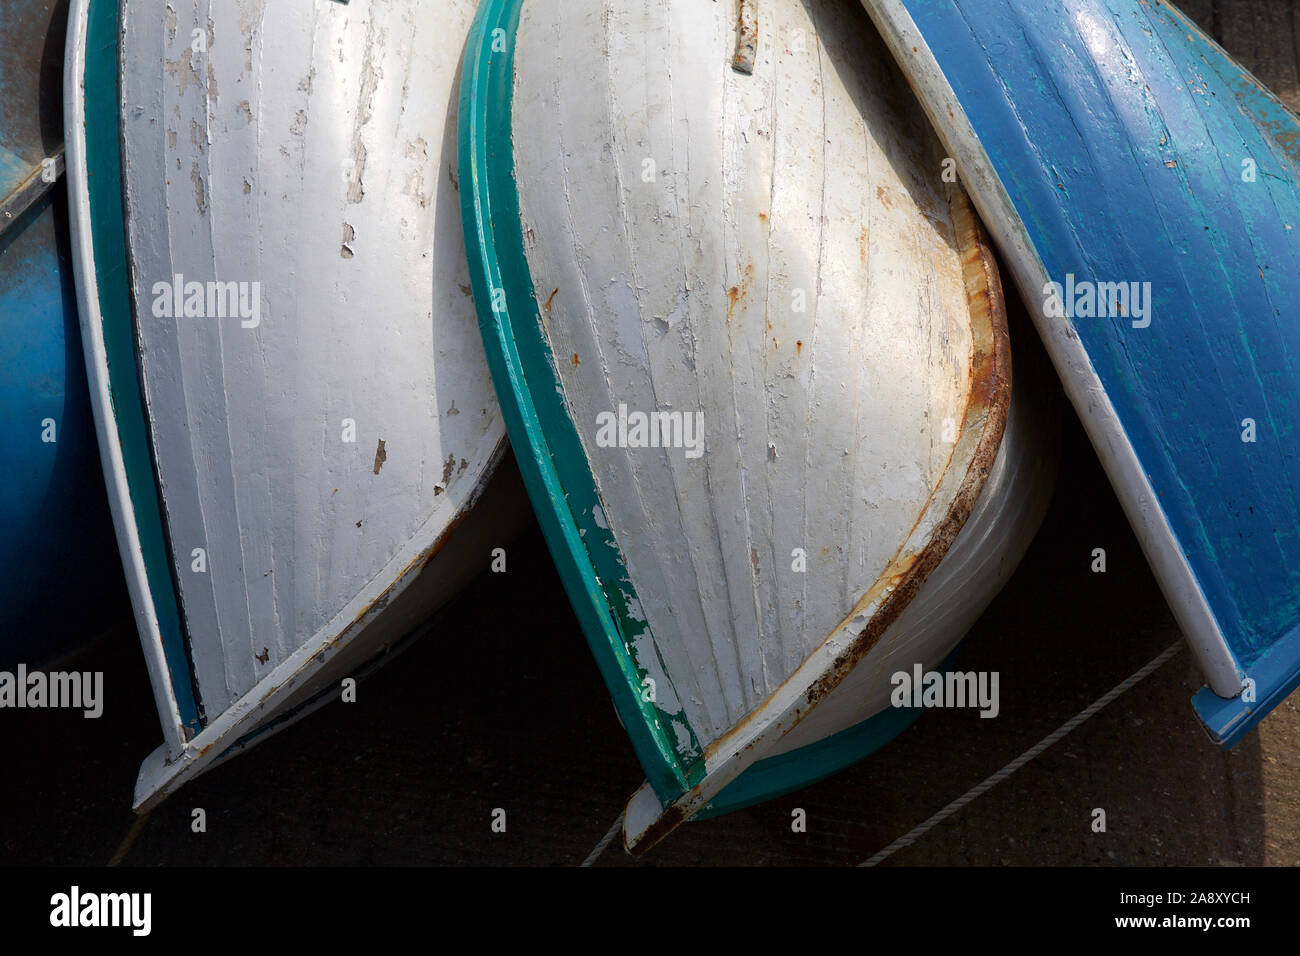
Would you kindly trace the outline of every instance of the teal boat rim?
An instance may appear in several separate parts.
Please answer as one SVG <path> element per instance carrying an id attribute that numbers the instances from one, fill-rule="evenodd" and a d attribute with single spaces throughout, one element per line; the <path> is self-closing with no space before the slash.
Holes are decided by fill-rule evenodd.
<path id="1" fill-rule="evenodd" d="M 645 674 L 634 661 L 604 582 L 636 601 L 625 573 L 601 576 L 583 537 L 608 535 L 591 509 L 599 507 L 599 493 L 557 385 L 552 355 L 541 333 L 541 317 L 526 258 L 514 171 L 511 114 L 513 95 L 513 49 L 522 0 L 486 0 L 478 9 L 468 42 L 462 71 L 458 136 L 463 221 L 472 287 L 489 364 L 520 471 L 569 598 L 634 749 L 659 800 L 667 806 L 704 774 L 703 756 L 689 727 L 690 745 L 682 754 L 659 709 L 640 692 Z M 530 387 L 529 372 L 536 376 L 549 367 L 552 379 L 545 388 Z M 569 440 L 563 454 L 553 445 L 557 438 Z M 519 333 L 531 327 L 537 333 L 526 340 Z"/>
<path id="2" fill-rule="evenodd" d="M 88 363 L 96 340 L 104 352 L 104 368 L 87 368 L 89 378 L 107 392 L 108 406 L 98 408 L 101 444 L 109 434 L 118 446 L 127 495 L 117 502 L 115 520 L 132 522 L 136 541 L 117 530 L 123 551 L 135 547 L 145 574 L 132 597 L 149 605 L 135 608 L 144 644 L 158 643 L 175 713 L 169 716 L 160 699 L 160 715 L 173 746 L 200 732 L 203 724 L 182 612 L 177 597 L 137 364 L 122 203 L 119 137 L 118 3 L 113 0 L 81 0 L 71 6 L 65 84 L 65 124 L 80 146 L 69 151 L 71 201 L 87 205 L 73 218 L 74 228 L 85 232 L 76 242 L 90 259 L 76 266 Z M 111 122 L 77 123 L 77 116 L 111 117 Z M 109 474 L 110 496 L 116 483 Z M 85 73 L 73 74 L 80 63 Z M 97 81 L 85 82 L 93 71 Z"/>

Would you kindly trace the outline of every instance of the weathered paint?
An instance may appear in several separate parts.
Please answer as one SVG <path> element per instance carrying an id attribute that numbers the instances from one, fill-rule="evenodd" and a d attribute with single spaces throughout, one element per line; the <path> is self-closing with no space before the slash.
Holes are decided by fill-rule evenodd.
<path id="1" fill-rule="evenodd" d="M 515 446 L 530 450 L 526 479 L 581 621 L 651 782 L 628 809 L 627 843 L 641 850 L 700 809 L 824 702 L 885 634 L 953 543 L 980 496 L 1000 447 L 1010 390 L 1009 356 L 996 272 L 960 190 L 940 182 L 937 145 L 883 54 L 871 56 L 865 17 L 830 5 L 758 4 L 757 37 L 806 37 L 806 46 L 759 45 L 752 75 L 734 72 L 735 3 L 713 9 L 611 0 L 592 9 L 496 0 L 483 8 L 467 62 L 463 168 L 474 170 L 465 216 L 478 297 L 502 288 L 505 308 L 480 308 L 480 320 Z M 596 416 L 621 404 L 644 411 L 704 412 L 705 455 L 694 462 L 679 449 L 604 448 L 596 440 Z M 683 723 L 704 753 L 686 764 L 666 728 Z M 962 634 L 934 627 L 924 642 L 938 664 Z M 1036 522 L 1019 525 L 1005 553 L 1013 564 Z M 811 575 L 785 571 L 797 546 L 806 547 Z M 987 601 L 998 586 L 968 588 L 957 603 Z M 654 708 L 638 707 L 644 677 L 657 681 Z M 831 735 L 868 716 L 846 705 Z M 509 117 L 516 149 L 487 120 Z M 789 306 L 797 289 L 807 293 L 807 314 Z M 489 41 L 503 29 L 506 52 L 493 55 Z M 1009 480 L 996 493 L 1026 487 Z"/>
<path id="2" fill-rule="evenodd" d="M 579 438 L 565 409 L 529 274 L 514 178 L 510 115 L 515 43 L 500 39 L 515 35 L 520 7 L 518 0 L 489 0 L 481 4 L 466 48 L 461 87 L 460 166 L 466 188 L 461 192 L 465 237 L 475 298 L 489 365 L 520 470 L 567 593 L 592 649 L 617 711 L 654 789 L 666 796 L 680 792 L 689 781 L 681 763 L 698 758 L 698 744 L 670 732 L 667 716 L 641 695 L 645 672 L 631 656 L 630 641 L 644 626 L 630 612 L 636 596 L 627 594 L 628 578 L 603 516 Z"/>
<path id="3" fill-rule="evenodd" d="M 331 625 L 331 636 L 300 646 L 247 695 L 208 724 L 178 759 L 170 760 L 162 747 L 144 761 L 136 784 L 134 805 L 143 812 L 196 776 L 245 751 L 339 697 L 340 680 L 346 676 L 359 680 L 393 657 L 413 639 L 428 634 L 442 637 L 435 614 L 488 564 L 494 549 L 508 546 L 528 524 L 528 500 L 507 449 L 503 449 L 506 463 L 498 467 L 495 459 L 488 463 L 492 477 L 473 494 L 458 518 L 396 575 L 390 586 L 370 602 L 357 601 Z"/>
<path id="4" fill-rule="evenodd" d="M 25 178 L 16 179 L 14 188 L 7 194 L 0 193 L 0 236 L 12 229 L 28 209 L 54 190 L 56 184 L 63 177 L 65 169 L 63 151 L 61 145 L 53 154 L 34 166 L 27 168 Z"/>
<path id="5" fill-rule="evenodd" d="M 378 1 L 287 6 L 219 1 L 158 16 L 154 5 L 126 0 L 120 33 L 122 192 L 141 385 L 168 542 L 167 560 L 183 608 L 193 675 L 168 674 L 168 687 L 192 679 L 201 707 L 201 729 L 178 751 L 161 751 L 145 762 L 136 789 L 137 807 L 149 806 L 260 731 L 285 724 L 431 616 L 527 520 L 526 504 L 505 475 L 490 494 L 488 481 L 507 447 L 469 297 L 455 175 L 456 75 L 474 4 L 466 0 L 413 9 Z M 171 287 L 234 282 L 241 314 L 176 314 Z M 192 301 L 206 311 L 215 301 L 204 294 Z M 147 647 L 160 636 L 142 626 Z"/>
<path id="6" fill-rule="evenodd" d="M 1232 744 L 1300 679 L 1300 497 L 1300 458 L 1293 453 L 1300 416 L 1300 328 L 1283 315 L 1296 295 L 1300 264 L 1297 120 L 1183 16 L 1164 3 L 1129 0 L 1054 0 L 1038 4 L 955 0 L 864 0 L 960 167 L 964 180 L 1009 261 L 1060 374 L 1213 692 L 1237 702 L 1225 707 L 1200 694 L 1198 707 L 1217 739 Z M 1069 318 L 1049 315 L 1043 289 L 1070 276 L 1097 282 L 1150 281 L 1150 324 L 1137 328 L 1128 316 Z M 1256 681 L 1254 705 L 1238 698 L 1246 676 Z M 1255 420 L 1256 442 L 1242 441 L 1246 418 Z"/>

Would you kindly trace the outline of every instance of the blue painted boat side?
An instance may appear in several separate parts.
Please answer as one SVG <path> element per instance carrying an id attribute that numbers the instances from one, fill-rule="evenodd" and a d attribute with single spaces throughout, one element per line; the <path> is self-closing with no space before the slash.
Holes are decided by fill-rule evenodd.
<path id="1" fill-rule="evenodd" d="M 1193 705 L 1206 730 L 1215 741 L 1227 747 L 1234 746 L 1265 716 L 1290 695 L 1300 684 L 1300 671 L 1294 664 L 1300 653 L 1300 627 L 1278 640 L 1252 663 L 1248 677 L 1249 687 L 1241 697 L 1228 699 L 1220 697 L 1207 687 L 1200 690 L 1193 698 Z"/>
<path id="2" fill-rule="evenodd" d="M 45 195 L 0 236 L 0 334 L 6 344 L 0 356 L 0 514 L 4 535 L 0 543 L 0 670 L 20 662 L 39 667 L 71 652 L 99 633 L 107 609 L 119 606 L 123 583 L 103 482 L 83 360 L 62 191 Z"/>
<path id="3" fill-rule="evenodd" d="M 43 160 L 56 158 L 62 149 L 61 68 L 67 0 L 13 0 L 0 7 L 0 189 L 0 335 L 6 345 L 0 351 L 0 599 L 0 670 L 22 663 L 39 668 L 65 657 L 98 635 L 120 607 L 123 584 L 101 472 L 82 350 L 72 267 L 66 198 L 53 161 L 43 177 Z"/>
<path id="4" fill-rule="evenodd" d="M 1300 296 L 1300 204 L 1294 146 L 1300 138 L 1296 120 L 1195 28 L 1164 4 L 1117 0 L 902 0 L 966 114 L 1048 275 L 1064 289 L 1085 281 L 1150 283 L 1149 314 L 1062 318 L 1077 335 L 1158 498 L 1158 502 L 1241 671 L 1258 683 L 1261 705 L 1300 675 L 1300 650 L 1289 639 L 1300 623 L 1300 463 L 1294 451 L 1300 419 L 1300 325 L 1288 313 Z"/>

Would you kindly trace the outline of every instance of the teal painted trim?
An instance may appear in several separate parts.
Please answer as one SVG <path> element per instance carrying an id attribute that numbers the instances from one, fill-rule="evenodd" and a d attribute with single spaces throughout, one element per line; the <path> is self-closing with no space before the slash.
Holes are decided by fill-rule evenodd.
<path id="1" fill-rule="evenodd" d="M 915 723 L 926 708 L 891 707 L 828 738 L 787 753 L 759 761 L 752 765 L 690 819 L 701 820 L 722 815 L 797 791 L 820 781 L 864 759 L 890 742 Z M 936 669 L 944 675 L 954 669 L 962 648 L 959 643 Z"/>
<path id="2" fill-rule="evenodd" d="M 181 720 L 192 737 L 201 728 L 185 634 L 172 577 L 137 368 L 123 217 L 119 136 L 117 33 L 117 0 L 92 0 L 88 10 L 86 64 L 83 80 L 85 100 L 85 150 L 91 218 L 92 242 L 102 330 L 109 372 L 109 389 L 130 492 L 132 510 L 174 694 Z"/>
<path id="3" fill-rule="evenodd" d="M 611 533 L 595 520 L 601 504 L 585 451 L 567 409 L 535 295 L 522 236 L 512 140 L 513 52 L 521 0 L 486 0 L 479 7 L 466 49 L 459 108 L 459 159 L 463 221 L 473 292 L 489 365 L 519 467 L 561 579 L 635 751 L 658 798 L 667 806 L 704 775 L 703 751 L 683 715 L 666 713 L 641 697 L 644 671 L 637 665 L 630 642 L 647 628 L 630 610 L 639 605 Z"/>
<path id="4" fill-rule="evenodd" d="M 890 708 L 823 740 L 790 752 L 758 761 L 750 767 L 690 819 L 703 820 L 722 815 L 791 793 L 816 783 L 864 759 L 894 739 L 919 719 L 925 708 Z"/>

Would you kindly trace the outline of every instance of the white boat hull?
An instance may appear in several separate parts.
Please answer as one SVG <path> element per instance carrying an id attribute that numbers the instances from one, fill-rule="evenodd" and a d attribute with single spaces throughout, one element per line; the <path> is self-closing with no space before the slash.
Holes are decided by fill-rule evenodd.
<path id="1" fill-rule="evenodd" d="M 629 806 L 624 838 L 640 851 L 710 803 L 754 763 L 825 740 L 887 708 L 889 671 L 942 662 L 1009 575 L 1037 527 L 1050 489 L 1049 424 L 1025 407 L 1010 420 L 1010 357 L 998 273 L 968 200 L 945 169 L 940 145 L 866 18 L 851 5 L 795 2 L 693 4 L 616 0 L 578 7 L 553 0 L 495 0 L 473 46 L 501 28 L 513 53 L 507 105 L 488 58 L 467 65 L 466 95 L 481 116 L 510 115 L 514 166 L 504 172 L 488 123 L 466 143 L 480 188 L 468 233 L 486 285 L 503 278 L 504 303 L 480 311 L 503 402 L 518 404 L 522 426 L 510 424 L 516 449 L 530 444 L 538 469 L 524 473 L 551 541 L 573 598 L 592 644 L 651 781 Z M 557 390 L 589 468 L 590 485 L 546 461 L 571 454 L 550 397 Z M 521 248 L 529 294 L 513 293 L 508 268 Z M 517 190 L 518 236 L 500 222 Z M 669 441 L 638 427 L 649 421 L 669 430 Z"/>
<path id="2" fill-rule="evenodd" d="M 492 500 L 479 503 L 507 446 L 475 321 L 458 215 L 455 89 L 474 0 L 451 0 L 412 8 L 384 2 L 277 4 L 219 0 L 195 9 L 124 0 L 120 12 L 121 192 L 125 208 L 125 254 L 143 410 L 166 543 L 165 574 L 150 563 L 143 475 L 114 460 L 125 407 L 111 381 L 113 303 L 105 303 L 109 251 L 93 228 L 94 146 L 69 147 L 74 206 L 89 371 L 101 397 L 98 413 L 121 545 L 162 715 L 166 744 L 142 770 L 136 803 L 146 806 L 197 773 L 251 732 L 303 706 L 429 618 L 528 518 L 518 487 L 505 476 Z M 88 99 L 104 68 L 93 36 L 118 9 L 115 0 L 81 0 L 73 5 L 68 58 L 68 135 L 83 138 Z"/>

